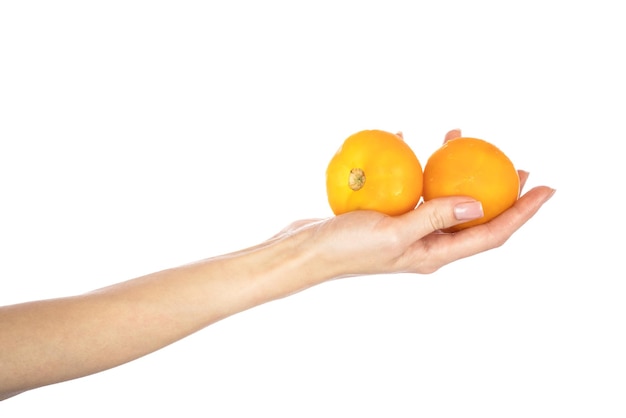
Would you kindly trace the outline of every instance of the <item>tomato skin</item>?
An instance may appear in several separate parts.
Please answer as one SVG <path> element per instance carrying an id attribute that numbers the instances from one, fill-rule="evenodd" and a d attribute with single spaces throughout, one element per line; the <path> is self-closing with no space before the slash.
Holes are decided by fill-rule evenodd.
<path id="1" fill-rule="evenodd" d="M 400 215 L 415 208 L 422 194 L 422 167 L 417 157 L 401 136 L 380 130 L 365 130 L 356 133 L 347 138 L 331 160 L 326 171 L 326 184 L 328 199 L 331 208 L 336 215 L 356 210 L 373 210 L 392 215 Z"/>
<path id="2" fill-rule="evenodd" d="M 520 188 L 519 175 L 512 161 L 496 146 L 484 140 L 476 138 L 463 137 L 454 139 L 447 142 L 430 156 L 424 168 L 424 184 L 423 195 L 425 201 L 444 196 L 468 196 L 480 201 L 483 206 L 484 216 L 479 219 L 464 223 L 448 229 L 447 232 L 458 231 L 476 225 L 482 224 L 492 219 L 513 205 L 519 196 Z"/>

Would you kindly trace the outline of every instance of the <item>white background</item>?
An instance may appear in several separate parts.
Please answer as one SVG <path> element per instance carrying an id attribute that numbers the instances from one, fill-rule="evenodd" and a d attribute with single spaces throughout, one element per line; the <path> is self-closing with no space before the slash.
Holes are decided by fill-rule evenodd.
<path id="1" fill-rule="evenodd" d="M 441 2 L 129 1 L 7 1 L 0 3 L 0 304 L 75 294 L 164 268 L 258 244 L 295 219 L 332 216 L 325 196 L 324 173 L 328 161 L 343 140 L 355 131 L 373 128 L 401 132 L 424 164 L 450 128 L 494 142 L 521 168 L 532 172 L 527 186 L 546 184 L 558 189 L 552 200 L 502 248 L 452 264 L 429 276 L 406 275 L 361 277 L 332 282 L 233 316 L 167 348 L 132 363 L 93 376 L 35 390 L 0 403 L 2 418 L 63 414 L 67 417 L 151 416 L 396 417 L 622 417 L 626 415 L 626 378 L 623 168 L 626 82 L 624 15 L 618 1 Z"/>

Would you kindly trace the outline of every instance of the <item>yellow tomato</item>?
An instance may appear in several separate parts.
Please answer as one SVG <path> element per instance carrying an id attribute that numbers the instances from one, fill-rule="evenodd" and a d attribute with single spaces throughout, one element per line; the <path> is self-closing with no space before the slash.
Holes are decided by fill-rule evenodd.
<path id="1" fill-rule="evenodd" d="M 475 138 L 457 138 L 447 142 L 430 156 L 424 168 L 424 200 L 426 201 L 439 197 L 458 195 L 469 196 L 482 202 L 484 214 L 482 218 L 461 224 L 447 230 L 456 231 L 487 222 L 512 206 L 518 198 L 520 190 L 520 185 L 518 173 L 510 159 L 498 148 L 489 142 Z"/>
<path id="2" fill-rule="evenodd" d="M 392 215 L 403 214 L 415 208 L 422 194 L 422 167 L 417 157 L 400 135 L 380 130 L 365 130 L 356 133 L 347 138 L 331 160 L 326 170 L 326 183 L 328 200 L 331 208 L 336 215 L 356 210 L 373 210 Z"/>

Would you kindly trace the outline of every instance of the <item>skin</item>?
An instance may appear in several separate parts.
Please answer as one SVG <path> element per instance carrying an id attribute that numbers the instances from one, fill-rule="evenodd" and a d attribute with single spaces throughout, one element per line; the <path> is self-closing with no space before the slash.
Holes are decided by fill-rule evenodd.
<path id="1" fill-rule="evenodd" d="M 301 220 L 293 223 L 268 240 L 254 247 L 143 276 L 80 295 L 0 307 L 0 400 L 31 389 L 85 376 L 118 366 L 160 349 L 229 316 L 330 280 L 348 276 L 405 272 L 428 274 L 453 261 L 501 246 L 518 229 L 533 216 L 555 191 L 547 186 L 538 186 L 521 196 L 513 207 L 488 223 L 452 234 L 440 233 L 441 230 L 465 221 L 455 217 L 455 208 L 476 208 L 477 203 L 463 196 L 433 200 L 404 215 L 392 217 L 371 211 L 358 211 L 326 219 Z M 445 141 L 460 136 L 460 131 L 454 130 L 446 134 Z M 520 179 L 523 186 L 529 173 L 520 170 Z"/>

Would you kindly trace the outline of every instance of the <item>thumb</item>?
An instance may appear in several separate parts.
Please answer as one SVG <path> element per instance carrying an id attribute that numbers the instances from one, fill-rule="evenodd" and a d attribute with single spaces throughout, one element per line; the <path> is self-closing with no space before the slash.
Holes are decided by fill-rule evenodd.
<path id="1" fill-rule="evenodd" d="M 412 235 L 413 239 L 424 236 L 436 231 L 445 229 L 472 220 L 480 218 L 484 215 L 481 202 L 466 196 L 454 196 L 433 199 L 420 205 L 414 210 L 406 214 L 402 215 L 408 226 L 405 230 Z"/>

